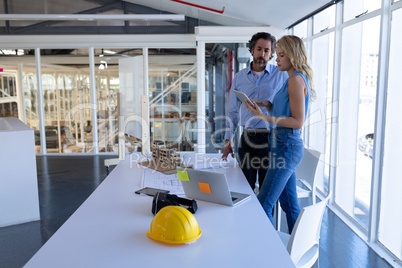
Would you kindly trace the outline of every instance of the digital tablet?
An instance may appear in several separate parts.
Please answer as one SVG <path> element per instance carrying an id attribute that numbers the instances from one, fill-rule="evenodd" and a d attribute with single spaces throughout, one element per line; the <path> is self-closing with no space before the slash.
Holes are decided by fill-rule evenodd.
<path id="1" fill-rule="evenodd" d="M 245 93 L 238 91 L 233 89 L 233 91 L 240 100 L 241 100 L 244 104 L 247 99 L 251 105 L 251 106 L 255 107 L 254 105 Z"/>
<path id="2" fill-rule="evenodd" d="M 145 194 L 150 196 L 154 196 L 157 192 L 169 193 L 170 192 L 169 190 L 165 190 L 148 187 L 145 187 L 145 188 L 138 190 L 134 193 L 139 194 Z"/>

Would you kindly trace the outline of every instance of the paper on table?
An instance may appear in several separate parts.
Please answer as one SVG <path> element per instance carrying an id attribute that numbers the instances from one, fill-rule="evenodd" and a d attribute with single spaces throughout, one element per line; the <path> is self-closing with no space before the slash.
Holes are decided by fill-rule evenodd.
<path id="1" fill-rule="evenodd" d="M 171 191 L 168 193 L 173 194 L 180 195 L 184 194 L 184 191 L 180 181 L 179 180 L 178 175 L 177 173 L 169 175 L 167 175 L 149 168 L 144 168 L 143 171 L 142 183 L 142 187 L 150 187 L 160 189 L 167 190 Z"/>
<path id="2" fill-rule="evenodd" d="M 196 154 L 193 160 L 192 158 L 190 164 L 194 169 L 208 169 L 223 168 L 227 168 L 231 167 L 236 168 L 237 164 L 238 166 L 237 160 L 229 155 L 228 156 L 226 161 L 221 159 L 222 155 L 221 154 L 217 155 L 207 156 L 209 155 Z"/>

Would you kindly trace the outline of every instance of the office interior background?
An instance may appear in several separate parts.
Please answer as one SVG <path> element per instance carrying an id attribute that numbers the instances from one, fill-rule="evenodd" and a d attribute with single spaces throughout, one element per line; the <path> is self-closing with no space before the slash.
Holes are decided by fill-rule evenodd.
<path id="1" fill-rule="evenodd" d="M 402 62 L 402 0 L 316 1 L 291 1 L 293 5 L 275 1 L 258 0 L 246 5 L 241 1 L 188 1 L 189 5 L 172 1 L 129 0 L 125 1 L 44 1 L 36 0 L 27 2 L 22 0 L 3 0 L 0 9 L 0 117 L 17 117 L 35 131 L 35 147 L 38 155 L 57 156 L 98 155 L 116 155 L 123 150 L 127 152 L 146 151 L 152 141 L 163 141 L 180 151 L 221 152 L 224 141 L 226 108 L 231 79 L 236 72 L 246 67 L 251 58 L 246 45 L 252 34 L 258 31 L 268 31 L 278 38 L 285 34 L 294 34 L 304 39 L 314 71 L 317 100 L 311 105 L 303 131 L 305 146 L 320 151 L 322 156 L 316 176 L 318 197 L 331 196 L 329 207 L 339 217 L 375 251 L 393 265 L 402 265 L 402 183 L 398 173 L 399 156 L 402 146 L 399 135 L 402 130 L 399 118 L 402 113 L 400 85 L 402 81 L 398 65 Z M 149 113 L 147 117 L 131 121 L 126 119 L 131 115 L 140 113 L 145 110 Z M 73 15 L 95 15 L 112 18 L 81 20 Z M 45 16 L 45 14 L 71 14 L 72 19 L 64 20 Z M 142 15 L 146 18 L 125 20 L 124 15 Z M 184 13 L 183 20 L 168 16 Z M 129 85 L 135 83 L 136 91 L 132 91 Z M 155 20 L 152 15 L 166 16 Z M 26 14 L 28 17 L 18 17 L 14 14 Z M 150 136 L 144 141 L 144 133 Z"/>

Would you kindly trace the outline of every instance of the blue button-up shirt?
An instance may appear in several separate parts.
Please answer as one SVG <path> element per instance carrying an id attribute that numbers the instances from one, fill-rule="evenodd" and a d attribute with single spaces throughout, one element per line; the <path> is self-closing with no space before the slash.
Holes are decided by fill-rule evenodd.
<path id="1" fill-rule="evenodd" d="M 277 66 L 268 63 L 260 78 L 253 72 L 250 66 L 238 72 L 234 77 L 229 95 L 228 108 L 228 118 L 226 121 L 226 126 L 225 139 L 232 140 L 238 125 L 239 125 L 247 129 L 268 128 L 268 122 L 262 121 L 249 112 L 245 106 L 237 97 L 234 93 L 233 89 L 243 92 L 250 98 L 256 100 L 268 100 L 272 102 L 273 97 L 280 89 L 288 77 L 287 72 L 279 71 Z M 261 107 L 264 114 L 269 115 L 265 107 Z"/>

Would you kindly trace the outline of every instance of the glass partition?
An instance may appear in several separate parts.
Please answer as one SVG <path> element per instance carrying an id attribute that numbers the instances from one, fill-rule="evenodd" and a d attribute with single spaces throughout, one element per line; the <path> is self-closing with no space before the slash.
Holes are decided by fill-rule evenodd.
<path id="1" fill-rule="evenodd" d="M 206 143 L 207 145 L 206 152 L 211 153 L 222 152 L 225 141 L 226 122 L 231 119 L 227 118 L 228 101 L 229 93 L 232 83 L 234 75 L 240 70 L 246 67 L 250 62 L 251 55 L 248 49 L 247 44 L 243 43 L 206 43 L 206 79 L 205 83 L 206 97 L 206 121 L 208 125 L 206 129 Z M 242 134 L 237 131 L 234 140 L 234 151 L 238 150 L 237 137 Z"/>
<path id="2" fill-rule="evenodd" d="M 23 73 L 22 82 L 22 89 L 24 102 L 23 103 L 25 111 L 26 124 L 34 130 L 35 140 L 35 149 L 36 153 L 40 153 L 41 149 L 39 125 L 39 115 L 38 96 L 37 81 L 35 65 L 33 58 L 29 59 L 30 63 L 25 63 L 22 69 Z"/>
<path id="3" fill-rule="evenodd" d="M 95 74 L 96 88 L 97 110 L 98 145 L 98 152 L 118 152 L 118 131 L 119 123 L 118 121 L 119 111 L 118 107 L 119 101 L 120 83 L 118 65 L 118 59 L 123 56 L 116 55 L 115 57 L 102 55 L 95 55 Z M 129 153 L 134 151 L 134 145 L 128 144 Z M 103 51 L 112 51 L 112 49 L 103 49 Z"/>
<path id="4" fill-rule="evenodd" d="M 16 80 L 17 78 L 16 71 L 10 69 L 0 72 L 0 117 L 19 117 L 18 110 L 18 104 L 17 93 Z"/>
<path id="5" fill-rule="evenodd" d="M 17 96 L 16 83 L 16 75 L 12 73 L 3 71 L 0 75 L 1 79 L 0 84 L 0 98 L 10 98 L 15 97 Z"/>
<path id="6" fill-rule="evenodd" d="M 41 49 L 41 75 L 43 98 L 43 108 L 45 135 L 47 153 L 94 153 L 93 138 L 93 124 L 97 121 L 98 152 L 118 152 L 118 123 L 120 104 L 120 85 L 119 60 L 142 55 L 142 49 L 126 48 L 128 49 L 98 48 L 94 49 L 96 102 L 97 116 L 96 121 L 92 116 L 93 106 L 91 102 L 91 94 L 89 66 L 89 49 Z M 195 120 L 197 112 L 197 86 L 195 49 L 174 50 L 166 49 L 149 49 L 149 77 L 150 119 L 151 140 L 163 140 L 170 146 L 180 150 L 194 150 L 197 141 Z M 13 80 L 10 80 L 4 71 L 1 75 L 0 104 L 0 112 L 2 116 L 18 116 L 18 109 L 19 101 L 15 95 L 18 70 L 17 64 L 21 61 L 23 101 L 26 115 L 26 123 L 35 130 L 36 146 L 36 151 L 40 152 L 41 145 L 40 141 L 38 94 L 34 50 L 17 50 L 22 53 L 19 58 L 15 57 L 11 68 L 14 73 Z M 125 142 L 127 152 L 141 151 L 141 141 L 127 136 Z M 136 88 L 133 94 L 137 95 L 142 89 Z M 7 97 L 7 102 L 2 100 Z"/>
<path id="7" fill-rule="evenodd" d="M 24 94 L 24 104 L 26 116 L 26 124 L 30 127 L 35 130 L 36 144 L 38 146 L 40 146 L 39 131 L 39 112 L 38 101 L 37 86 L 36 71 L 34 67 L 23 67 L 23 81 L 22 86 Z M 37 150 L 38 153 L 38 147 Z"/>
<path id="8" fill-rule="evenodd" d="M 0 103 L 0 117 L 18 117 L 18 113 L 17 102 L 8 102 L 4 103 Z"/>
<path id="9" fill-rule="evenodd" d="M 63 57 L 54 57 L 41 56 L 41 62 L 43 101 L 44 117 L 47 153 L 78 153 L 93 152 L 92 123 L 91 98 L 89 72 L 89 58 L 85 57 L 78 59 Z M 45 51 L 40 53 L 45 55 Z"/>
<path id="10" fill-rule="evenodd" d="M 197 88 L 196 65 L 196 56 L 187 57 L 183 55 L 174 60 L 170 57 L 157 56 L 163 63 L 163 68 L 156 63 L 152 55 L 149 59 L 149 98 L 151 138 L 151 143 L 155 141 L 163 141 L 168 146 L 176 149 L 180 151 L 193 151 L 198 138 L 191 131 L 187 131 L 191 128 L 197 115 Z M 179 66 L 172 63 L 177 60 L 183 63 Z"/>

